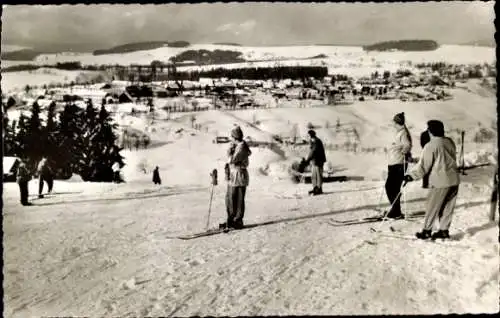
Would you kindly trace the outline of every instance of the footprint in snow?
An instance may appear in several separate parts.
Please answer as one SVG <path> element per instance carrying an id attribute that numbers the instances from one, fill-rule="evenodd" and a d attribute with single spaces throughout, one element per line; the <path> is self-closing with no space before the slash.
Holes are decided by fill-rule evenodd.
<path id="1" fill-rule="evenodd" d="M 135 278 L 132 278 L 127 281 L 123 282 L 122 287 L 127 290 L 132 290 L 136 288 L 136 283 Z"/>

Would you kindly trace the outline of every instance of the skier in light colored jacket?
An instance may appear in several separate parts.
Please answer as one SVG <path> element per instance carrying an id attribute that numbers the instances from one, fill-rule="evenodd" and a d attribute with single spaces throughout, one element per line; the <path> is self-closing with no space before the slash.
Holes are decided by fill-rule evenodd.
<path id="1" fill-rule="evenodd" d="M 411 157 L 412 142 L 410 134 L 405 124 L 405 118 L 404 113 L 397 113 L 393 119 L 393 124 L 396 132 L 389 148 L 388 149 L 388 173 L 385 188 L 387 196 L 393 208 L 387 214 L 387 218 L 403 218 L 404 216 L 401 212 L 400 200 L 398 196 L 403 182 L 407 167 L 407 164 Z"/>
<path id="2" fill-rule="evenodd" d="M 249 183 L 249 176 L 247 168 L 249 164 L 249 157 L 251 153 L 249 146 L 243 139 L 243 133 L 240 127 L 236 126 L 231 132 L 231 136 L 233 140 L 228 151 L 228 163 L 225 168 L 228 185 L 226 196 L 226 208 L 228 216 L 227 222 L 219 225 L 223 228 L 232 228 L 239 229 L 243 228 L 243 220 L 245 209 L 245 201 L 246 189 Z"/>
<path id="3" fill-rule="evenodd" d="M 437 120 L 432 120 L 427 123 L 429 133 L 431 140 L 425 145 L 420 159 L 416 166 L 412 168 L 405 177 L 405 181 L 419 180 L 428 174 L 428 183 L 429 189 L 424 226 L 421 232 L 416 233 L 417 238 L 424 239 L 449 238 L 449 229 L 452 219 L 457 197 L 460 181 L 459 173 L 456 158 L 456 146 L 452 139 L 444 136 L 444 126 L 442 122 Z M 432 229 L 436 219 L 439 219 L 439 230 L 431 235 Z"/>

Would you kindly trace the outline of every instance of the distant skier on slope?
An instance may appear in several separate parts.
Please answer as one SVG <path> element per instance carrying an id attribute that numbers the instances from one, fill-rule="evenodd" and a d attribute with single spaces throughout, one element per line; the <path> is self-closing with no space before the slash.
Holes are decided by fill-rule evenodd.
<path id="1" fill-rule="evenodd" d="M 153 172 L 153 178 L 152 180 L 155 185 L 157 185 L 155 184 L 161 185 L 161 180 L 159 172 L 159 168 L 160 167 L 156 166 Z"/>
<path id="2" fill-rule="evenodd" d="M 387 217 L 397 219 L 405 217 L 401 212 L 400 197 L 398 197 L 407 167 L 407 163 L 411 158 L 411 154 L 412 142 L 410 134 L 405 124 L 405 119 L 404 112 L 395 115 L 393 119 L 393 123 L 396 133 L 392 143 L 388 150 L 388 174 L 385 186 L 387 196 L 393 208 L 387 213 Z"/>
<path id="3" fill-rule="evenodd" d="M 313 189 L 308 193 L 314 195 L 318 195 L 323 193 L 322 189 L 323 169 L 324 164 L 326 161 L 326 156 L 323 144 L 321 140 L 316 136 L 316 132 L 313 130 L 309 130 L 308 132 L 310 139 L 310 151 L 308 156 L 305 160 L 306 164 L 312 163 L 312 173 L 311 177 Z"/>
<path id="4" fill-rule="evenodd" d="M 449 238 L 449 230 L 456 202 L 460 181 L 458 168 L 456 160 L 456 146 L 452 139 L 444 136 L 444 126 L 442 122 L 437 120 L 431 120 L 427 123 L 429 134 L 431 139 L 424 147 L 421 158 L 418 163 L 405 177 L 405 181 L 409 182 L 414 180 L 418 180 L 427 174 L 429 177 L 429 186 L 430 188 L 427 200 L 427 209 L 424 222 L 423 230 L 416 233 L 416 237 L 420 239 L 426 239 Z M 432 228 L 437 217 L 439 220 L 439 230 L 431 235 Z"/>
<path id="5" fill-rule="evenodd" d="M 233 140 L 228 150 L 229 161 L 225 168 L 226 175 L 226 179 L 228 179 L 228 186 L 226 196 L 226 207 L 228 218 L 226 223 L 220 224 L 219 228 L 240 229 L 244 227 L 243 220 L 245 209 L 245 201 L 246 189 L 249 183 L 249 175 L 247 169 L 249 162 L 249 157 L 251 153 L 249 146 L 243 139 L 243 133 L 240 127 L 236 126 L 231 132 L 231 136 Z"/>

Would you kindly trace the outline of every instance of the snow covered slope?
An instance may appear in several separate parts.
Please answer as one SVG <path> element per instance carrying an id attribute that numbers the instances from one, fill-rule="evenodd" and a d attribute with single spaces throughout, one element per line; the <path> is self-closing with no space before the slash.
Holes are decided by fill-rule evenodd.
<path id="1" fill-rule="evenodd" d="M 373 207 L 377 206 L 382 182 L 325 183 L 323 197 L 296 199 L 293 194 L 307 192 L 309 186 L 263 182 L 253 179 L 248 194 L 246 222 L 258 226 L 239 232 L 189 241 L 168 239 L 175 235 L 203 230 L 207 221 L 209 187 L 175 186 L 168 184 L 156 187 L 150 182 L 133 182 L 122 185 L 56 181 L 54 194 L 42 200 L 32 199 L 36 206 L 20 209 L 16 184 L 6 184 L 4 195 L 4 317 L 50 316 L 178 316 L 360 314 L 498 313 L 498 225 L 487 221 L 489 185 L 464 183 L 461 187 L 451 234 L 455 241 L 431 243 L 372 234 L 369 230 L 371 224 L 346 227 L 333 227 L 326 223 L 332 219 L 349 219 L 373 214 Z M 409 185 L 406 194 L 405 212 L 414 215 L 413 221 L 398 221 L 391 225 L 402 235 L 411 235 L 421 227 L 426 194 L 417 182 Z M 224 185 L 216 186 L 210 222 L 213 226 L 225 218 Z M 34 180 L 30 185 L 30 193 L 34 196 L 37 184 Z M 387 223 L 379 229 L 389 232 Z"/>
<path id="2" fill-rule="evenodd" d="M 426 62 L 445 61 L 458 64 L 464 63 L 490 63 L 495 60 L 495 48 L 452 45 L 443 45 L 435 51 L 423 52 L 364 52 L 361 47 L 332 46 L 298 46 L 260 47 L 230 46 L 206 44 L 195 44 L 185 48 L 164 47 L 155 49 L 121 54 L 92 55 L 91 53 L 79 53 L 71 52 L 55 54 L 44 54 L 37 57 L 34 62 L 38 64 L 53 64 L 72 61 L 79 61 L 84 65 L 97 64 L 122 64 L 126 65 L 135 63 L 142 64 L 148 64 L 155 60 L 164 61 L 184 51 L 191 50 L 227 50 L 238 51 L 242 53 L 242 57 L 249 61 L 268 60 L 272 61 L 288 59 L 298 59 L 311 58 L 322 54 L 326 56 L 325 61 L 333 65 L 340 64 L 346 66 L 351 63 L 374 64 L 378 62 L 384 64 L 391 64 L 405 61 L 420 62 Z"/>

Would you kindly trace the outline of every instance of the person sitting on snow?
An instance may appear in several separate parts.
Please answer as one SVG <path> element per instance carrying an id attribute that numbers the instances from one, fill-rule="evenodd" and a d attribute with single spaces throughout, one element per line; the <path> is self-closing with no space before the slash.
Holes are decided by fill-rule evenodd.
<path id="1" fill-rule="evenodd" d="M 422 231 L 416 233 L 416 237 L 420 239 L 437 238 L 449 238 L 449 229 L 452 219 L 457 197 L 460 181 L 458 168 L 456 160 L 456 146 L 452 139 L 444 136 L 444 126 L 442 122 L 437 120 L 430 120 L 427 124 L 429 133 L 431 140 L 425 145 L 420 159 L 416 166 L 404 177 L 406 182 L 420 179 L 427 174 L 429 177 L 429 192 L 427 200 L 427 206 L 423 229 Z M 431 235 L 431 232 L 436 219 L 439 219 L 439 230 Z"/>
<path id="2" fill-rule="evenodd" d="M 393 124 L 396 131 L 394 138 L 391 145 L 388 150 L 388 173 L 385 188 L 387 196 L 392 206 L 391 210 L 387 213 L 387 217 L 395 219 L 404 218 L 404 216 L 401 212 L 400 199 L 399 195 L 406 171 L 409 158 L 410 160 L 411 154 L 412 142 L 410 134 L 405 124 L 405 119 L 404 112 L 395 115 L 393 119 Z"/>
<path id="3" fill-rule="evenodd" d="M 243 133 L 240 127 L 236 126 L 231 132 L 231 136 L 233 140 L 228 151 L 228 157 L 229 161 L 225 166 L 226 177 L 229 176 L 228 185 L 226 196 L 226 207 L 228 218 L 226 223 L 220 224 L 219 228 L 229 228 L 240 229 L 244 227 L 243 220 L 245 209 L 245 201 L 246 189 L 249 183 L 249 175 L 247 169 L 249 162 L 249 156 L 251 155 L 251 151 L 248 145 L 243 139 Z"/>
<path id="4" fill-rule="evenodd" d="M 326 156 L 323 144 L 321 140 L 316 136 L 316 132 L 313 130 L 309 130 L 308 134 L 310 138 L 310 151 L 308 157 L 302 162 L 307 164 L 312 163 L 312 173 L 311 177 L 313 188 L 308 194 L 317 195 L 323 193 L 322 189 L 323 169 L 324 164 L 326 161 Z"/>

